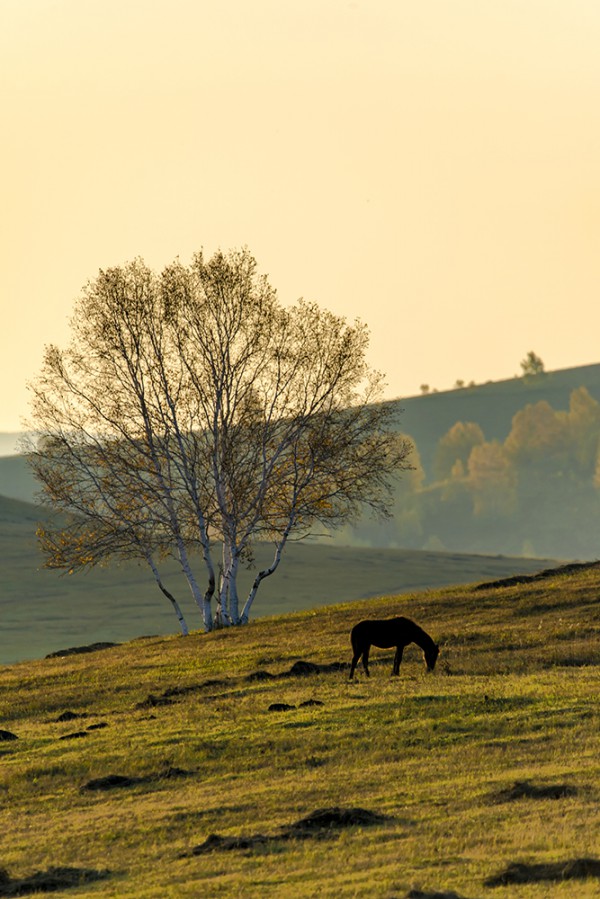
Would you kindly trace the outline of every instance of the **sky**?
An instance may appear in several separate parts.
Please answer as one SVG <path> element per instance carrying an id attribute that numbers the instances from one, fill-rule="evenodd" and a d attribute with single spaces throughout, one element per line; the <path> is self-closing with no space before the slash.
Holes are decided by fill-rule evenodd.
<path id="1" fill-rule="evenodd" d="M 72 308 L 83 286 L 103 269 L 141 257 L 157 271 L 177 257 L 187 264 L 195 252 L 247 246 L 285 304 L 302 297 L 370 327 L 370 364 L 387 375 L 387 398 L 417 395 L 423 383 L 443 391 L 459 380 L 481 382 L 513 377 L 531 349 L 550 370 L 600 362 L 600 2 L 594 0 L 175 0 L 0 0 L 0 432 L 21 430 L 30 409 L 26 384 L 38 376 L 45 344 L 67 345 Z"/>

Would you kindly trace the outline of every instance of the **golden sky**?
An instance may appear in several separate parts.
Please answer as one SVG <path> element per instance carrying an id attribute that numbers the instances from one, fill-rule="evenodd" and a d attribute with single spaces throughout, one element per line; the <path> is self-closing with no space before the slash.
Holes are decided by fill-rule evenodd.
<path id="1" fill-rule="evenodd" d="M 479 382 L 516 375 L 528 350 L 534 350 L 550 369 L 600 362 L 600 8 L 598 0 L 167 0 L 0 0 L 1 241 L 0 246 L 0 431 L 18 430 L 29 409 L 25 383 L 38 373 L 45 343 L 65 344 L 74 301 L 84 283 L 102 269 L 140 256 L 158 269 L 178 255 L 186 263 L 195 250 L 248 246 L 285 303 L 303 296 L 351 319 L 361 317 L 371 328 L 371 364 L 387 373 L 389 397 L 415 395 L 423 383 L 446 390 L 458 379 Z"/>

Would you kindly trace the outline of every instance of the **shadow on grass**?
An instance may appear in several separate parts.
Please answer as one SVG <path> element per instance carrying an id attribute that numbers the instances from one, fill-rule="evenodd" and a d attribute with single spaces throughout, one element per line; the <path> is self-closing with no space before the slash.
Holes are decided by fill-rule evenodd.
<path id="1" fill-rule="evenodd" d="M 490 887 L 503 886 L 511 884 L 522 884 L 542 882 L 558 882 L 567 880 L 592 878 L 600 878 L 600 859 L 588 858 L 577 858 L 571 860 L 548 863 L 512 863 L 503 871 L 487 879 L 484 884 Z"/>
<path id="2" fill-rule="evenodd" d="M 39 871 L 25 878 L 11 878 L 5 870 L 0 870 L 0 896 L 4 897 L 15 896 L 24 896 L 32 893 L 43 892 L 50 892 L 77 887 L 107 878 L 111 873 L 106 870 L 100 870 L 63 867 L 52 867 L 45 871 Z"/>
<path id="3" fill-rule="evenodd" d="M 569 784 L 551 784 L 537 785 L 527 781 L 516 781 L 512 786 L 499 791 L 495 793 L 490 797 L 494 802 L 503 803 L 517 800 L 525 798 L 536 799 L 551 799 L 555 800 L 575 796 L 578 792 L 577 788 Z"/>
<path id="4" fill-rule="evenodd" d="M 233 837 L 212 834 L 201 844 L 193 848 L 187 855 L 199 855 L 217 851 L 246 850 L 290 839 L 321 839 L 329 837 L 344 828 L 355 827 L 376 826 L 392 820 L 389 816 L 359 808 L 346 808 L 332 807 L 314 811 L 305 817 L 287 826 L 281 828 L 279 832 L 273 835 L 258 834 Z"/>

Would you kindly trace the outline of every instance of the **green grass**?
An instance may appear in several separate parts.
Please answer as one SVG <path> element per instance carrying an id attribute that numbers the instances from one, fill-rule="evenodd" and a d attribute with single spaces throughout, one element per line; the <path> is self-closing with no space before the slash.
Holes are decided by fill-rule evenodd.
<path id="1" fill-rule="evenodd" d="M 597 855 L 600 822 L 599 608 L 600 566 L 593 566 L 509 587 L 462 587 L 364 601 L 256 621 L 245 628 L 187 637 L 147 638 L 95 653 L 14 665 L 0 669 L 0 726 L 20 739 L 0 744 L 0 864 L 16 879 L 57 865 L 110 870 L 108 879 L 54 894 L 123 897 L 404 897 L 410 888 L 454 890 L 463 897 L 592 897 L 600 890 L 598 879 L 490 888 L 483 881 L 514 862 L 550 862 Z M 407 649 L 399 678 L 390 678 L 392 652 L 373 650 L 371 679 L 347 680 L 347 670 L 330 669 L 305 677 L 288 675 L 298 658 L 325 665 L 350 661 L 349 630 L 360 617 L 412 616 L 443 644 L 436 672 L 427 676 L 417 648 Z M 335 806 L 358 807 L 389 816 L 380 826 L 346 828 L 326 839 L 282 839 L 278 831 L 316 809 Z M 497 801 L 494 794 L 526 779 L 540 785 L 569 783 L 577 794 L 559 799 Z M 264 834 L 272 839 L 252 848 L 190 855 L 212 833 L 227 836 Z M 80 789 L 90 780 L 110 774 L 148 778 L 133 786 L 94 793 Z M 66 709 L 86 716 L 62 723 L 55 721 Z M 169 765 L 186 770 L 187 777 L 163 777 Z M 285 712 L 268 711 L 274 701 L 296 706 Z M 272 679 L 251 679 L 259 669 L 277 676 Z M 83 730 L 84 738 L 59 739 Z M 324 705 L 300 706 L 313 698 Z"/>

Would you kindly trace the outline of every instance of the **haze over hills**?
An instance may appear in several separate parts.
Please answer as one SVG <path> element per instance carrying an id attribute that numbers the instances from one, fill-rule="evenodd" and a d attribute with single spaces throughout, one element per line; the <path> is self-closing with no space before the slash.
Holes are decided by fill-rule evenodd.
<path id="1" fill-rule="evenodd" d="M 394 401 L 398 429 L 414 441 L 414 472 L 405 472 L 398 484 L 391 521 L 381 524 L 366 517 L 331 536 L 336 545 L 383 547 L 550 558 L 593 559 L 599 556 L 600 486 L 600 364 L 551 372 L 533 377 L 520 377 Z M 35 502 L 37 487 L 23 456 L 0 457 L 0 495 Z M 440 466 L 440 451 L 443 447 L 445 458 Z"/>
<path id="2" fill-rule="evenodd" d="M 600 363 L 549 372 L 538 378 L 525 379 L 521 377 L 438 392 L 434 389 L 426 394 L 392 401 L 398 409 L 398 427 L 415 441 L 422 465 L 428 478 L 432 476 L 433 459 L 438 441 L 457 421 L 478 422 L 488 440 L 504 440 L 509 433 L 514 415 L 527 404 L 547 401 L 555 410 L 567 410 L 572 392 L 583 385 L 594 399 L 600 401 Z M 36 486 L 23 459 L 11 461 L 7 458 L 0 458 L 0 494 L 31 502 L 35 498 Z M 0 434 L 0 457 L 14 456 L 14 447 L 19 434 Z"/>

